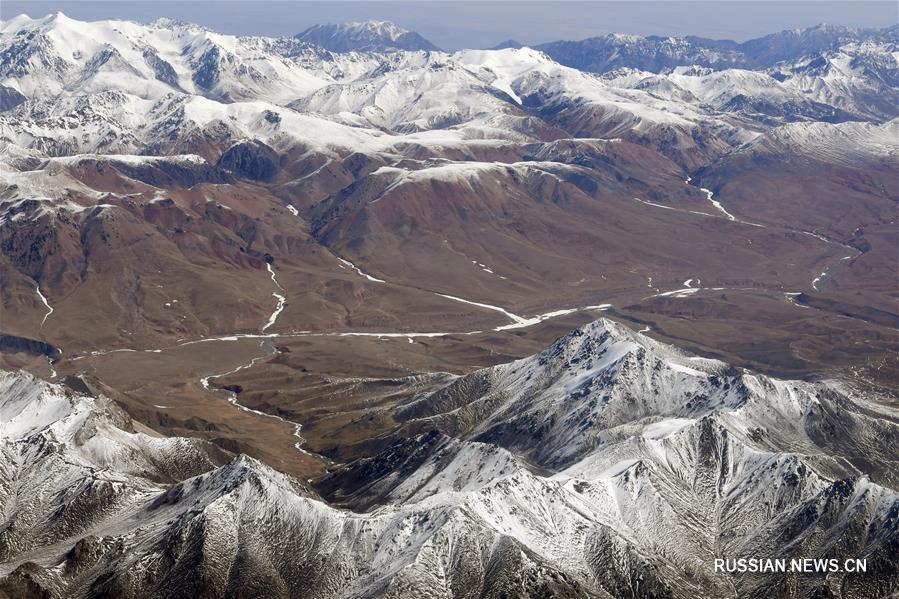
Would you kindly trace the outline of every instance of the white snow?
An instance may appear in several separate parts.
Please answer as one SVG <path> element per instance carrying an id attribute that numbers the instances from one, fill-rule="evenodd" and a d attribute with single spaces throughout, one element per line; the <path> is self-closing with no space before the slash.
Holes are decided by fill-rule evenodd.
<path id="1" fill-rule="evenodd" d="M 35 283 L 35 289 L 37 294 L 46 308 L 48 309 L 41 322 L 41 327 L 43 327 L 45 323 L 54 310 L 46 298 L 41 291 L 38 283 Z"/>
<path id="2" fill-rule="evenodd" d="M 286 296 L 273 291 L 272 295 L 277 301 L 276 307 L 265 324 L 261 329 L 263 333 L 275 323 L 278 317 L 285 307 L 286 303 Z M 267 270 L 270 274 L 272 280 L 279 290 L 285 291 L 276 278 L 276 274 L 273 269 L 271 263 L 267 262 L 266 265 Z"/>
<path id="3" fill-rule="evenodd" d="M 685 374 L 692 376 L 702 376 L 705 374 L 703 372 L 671 361 L 667 361 L 665 365 L 673 371 Z"/>
<path id="4" fill-rule="evenodd" d="M 270 273 L 271 279 L 276 286 L 282 291 L 284 291 L 284 289 L 278 281 L 277 282 L 276 274 L 273 269 L 271 263 L 266 262 L 266 266 L 267 270 Z"/>
<path id="5" fill-rule="evenodd" d="M 455 301 L 472 305 L 477 306 L 482 308 L 499 312 L 503 314 L 511 320 L 512 320 L 515 325 L 520 325 L 527 326 L 527 319 L 512 313 L 501 307 L 484 303 L 477 302 L 454 296 L 440 293 L 437 293 L 436 295 Z"/>
<path id="6" fill-rule="evenodd" d="M 679 289 L 655 294 L 648 297 L 665 297 L 672 296 L 678 298 L 683 298 L 693 294 L 701 290 L 700 288 L 696 288 L 686 287 L 688 288 Z"/>
<path id="7" fill-rule="evenodd" d="M 716 215 L 698 211 L 686 210 L 649 201 L 634 197 L 634 200 L 643 204 L 672 211 L 698 215 L 713 218 L 720 218 Z"/>
<path id="8" fill-rule="evenodd" d="M 503 401 L 480 404 L 477 426 L 500 426 L 510 436 L 518 429 L 525 441 L 530 440 L 534 424 L 542 425 L 539 443 L 520 442 L 522 456 L 489 443 L 458 439 L 441 440 L 409 471 L 393 470 L 377 481 L 372 493 L 386 492 L 384 503 L 366 513 L 332 508 L 298 488 L 298 482 L 244 455 L 178 485 L 178 501 L 158 501 L 171 486 L 149 484 L 144 477 L 169 460 L 195 450 L 198 442 L 124 432 L 107 414 L 113 406 L 100 399 L 68 395 L 62 386 L 45 384 L 27 375 L 0 374 L 0 438 L 15 440 L 5 447 L 15 468 L 13 509 L 40 517 L 16 519 L 19 526 L 44 525 L 72 496 L 81 500 L 81 480 L 101 481 L 106 489 L 134 491 L 132 499 L 95 511 L 87 500 L 79 514 L 97 537 L 119 539 L 137 563 L 155 563 L 161 540 L 198 523 L 204 524 L 201 557 L 232 565 L 235 544 L 247 538 L 262 538 L 276 557 L 367 565 L 372 575 L 354 573 L 343 582 L 347 596 L 375 596 L 397 574 L 440 590 L 449 563 L 468 552 L 496 551 L 508 538 L 516 541 L 513 550 L 588 576 L 594 565 L 583 552 L 599 527 L 631 547 L 683 563 L 714 544 L 720 534 L 714 525 L 723 507 L 753 514 L 747 524 L 757 529 L 816 504 L 835 478 L 826 475 L 828 456 L 807 437 L 804 417 L 822 394 L 821 384 L 778 380 L 750 373 L 736 374 L 739 390 L 710 384 L 712 375 L 721 376 L 724 364 L 694 356 L 644 337 L 610 321 L 597 321 L 562 339 L 542 353 L 479 373 L 490 385 L 483 398 Z M 896 501 L 896 493 L 857 476 L 845 513 L 884 520 Z M 728 469 L 710 493 L 698 493 L 696 473 L 710 470 Z M 303 450 L 298 424 L 240 405 L 232 393 L 228 400 L 240 410 L 292 425 L 298 452 Z M 49 542 L 53 559 L 86 533 L 81 529 Z M 530 464 L 571 464 L 552 476 L 536 474 Z M 747 439 L 747 430 L 767 430 L 764 450 Z M 246 369 L 274 354 L 274 349 L 218 377 Z M 673 368 L 686 359 L 697 362 L 696 375 Z M 782 480 L 799 472 L 801 477 L 785 496 Z M 696 451 L 710 443 L 726 452 Z M 208 376 L 200 384 L 211 390 Z M 225 547 L 225 553 L 205 551 Z"/>
<path id="9" fill-rule="evenodd" d="M 499 331 L 503 331 L 529 327 L 549 319 L 577 312 L 578 308 L 571 308 L 569 309 L 562 309 L 553 311 L 527 318 L 516 317 L 517 319 L 515 322 L 497 327 L 492 330 Z"/>
<path id="10" fill-rule="evenodd" d="M 729 220 L 733 221 L 737 220 L 734 216 L 727 211 L 718 201 L 713 199 L 713 192 L 706 188 L 699 188 L 702 192 L 706 193 L 708 199 L 718 211 L 724 214 Z"/>
<path id="11" fill-rule="evenodd" d="M 690 128 L 704 125 L 728 130 L 736 140 L 753 136 L 720 120 L 703 105 L 659 96 L 656 90 L 644 90 L 559 65 L 540 52 L 527 48 L 492 51 L 353 53 L 325 55 L 313 49 L 293 48 L 284 53 L 285 39 L 223 35 L 195 26 L 164 20 L 148 25 L 122 21 L 79 22 L 60 15 L 51 19 L 18 18 L 4 23 L 0 44 L 20 43 L 26 35 L 48 35 L 52 59 L 58 57 L 67 67 L 36 69 L 2 81 L 31 97 L 59 101 L 58 117 L 72 119 L 80 134 L 39 119 L 0 120 L 0 129 L 22 146 L 55 136 L 79 147 L 79 151 L 132 152 L 172 135 L 214 125 L 227 127 L 238 137 L 252 137 L 280 146 L 299 143 L 326 153 L 330 150 L 388 151 L 400 144 L 439 146 L 500 145 L 507 141 L 533 142 L 518 105 L 525 95 L 538 94 L 601 109 L 602 121 L 610 126 L 606 139 L 618 139 L 629 131 L 645 132 L 657 127 Z M 209 89 L 199 87 L 192 77 L 212 52 L 220 58 L 212 67 L 216 77 Z M 159 80 L 143 50 L 171 67 L 176 80 L 170 83 Z M 99 67 L 91 67 L 92 59 L 104 52 L 114 56 Z M 748 86 L 753 81 L 744 77 L 734 80 Z M 75 117 L 84 106 L 90 117 Z M 509 99 L 501 98 L 490 89 L 503 91 Z"/>
<path id="12" fill-rule="evenodd" d="M 819 290 L 818 283 L 827 275 L 827 271 L 822 271 L 818 276 L 813 279 L 812 284 L 813 289 L 818 290 Z"/>
<path id="13" fill-rule="evenodd" d="M 608 303 L 603 304 L 587 306 L 583 310 L 595 310 L 604 311 L 609 309 L 613 307 L 613 305 Z"/>
<path id="14" fill-rule="evenodd" d="M 270 316 L 266 324 L 262 327 L 261 331 L 264 332 L 273 325 L 274 325 L 278 317 L 285 307 L 286 301 L 286 296 L 273 292 L 272 296 L 276 298 L 277 302 L 277 306 Z"/>
<path id="15" fill-rule="evenodd" d="M 0 420 L 3 424 L 0 428 L 0 439 L 16 439 L 25 437 L 76 413 L 80 409 L 61 390 L 49 387 L 33 378 L 20 376 L 5 372 L 0 372 Z"/>
<path id="16" fill-rule="evenodd" d="M 671 418 L 656 422 L 644 427 L 641 436 L 650 439 L 662 439 L 680 431 L 696 422 L 695 420 L 683 418 Z"/>
<path id="17" fill-rule="evenodd" d="M 471 260 L 471 263 L 477 266 L 481 270 L 487 273 L 494 275 L 503 280 L 509 280 L 504 276 L 497 275 L 492 268 L 483 263 L 479 262 L 475 260 Z"/>
<path id="18" fill-rule="evenodd" d="M 375 277 L 363 271 L 351 262 L 343 258 L 338 257 L 338 261 L 342 264 L 354 270 L 361 276 L 365 278 L 370 281 L 378 283 L 386 283 L 386 281 Z"/>

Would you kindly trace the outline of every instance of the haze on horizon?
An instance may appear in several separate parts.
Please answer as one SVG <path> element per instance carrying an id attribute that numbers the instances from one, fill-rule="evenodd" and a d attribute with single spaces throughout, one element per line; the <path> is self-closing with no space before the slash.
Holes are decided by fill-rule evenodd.
<path id="1" fill-rule="evenodd" d="M 408 2 L 300 1 L 247 0 L 243 1 L 191 1 L 183 2 L 138 0 L 131 2 L 67 0 L 7 0 L 0 9 L 0 18 L 7 19 L 22 13 L 36 18 L 58 11 L 79 20 L 124 19 L 147 22 L 163 17 L 197 23 L 223 33 L 276 36 L 294 35 L 315 24 L 377 19 L 392 21 L 405 28 L 416 31 L 443 49 L 486 48 L 508 39 L 514 39 L 527 45 L 563 39 L 575 40 L 613 32 L 646 35 L 696 36 L 741 41 L 786 29 L 809 27 L 822 23 L 860 27 L 886 27 L 897 23 L 897 12 L 894 2 L 860 1 L 815 2 L 804 0 L 782 2 L 766 1 L 612 1 L 465 2 L 427 1 Z"/>

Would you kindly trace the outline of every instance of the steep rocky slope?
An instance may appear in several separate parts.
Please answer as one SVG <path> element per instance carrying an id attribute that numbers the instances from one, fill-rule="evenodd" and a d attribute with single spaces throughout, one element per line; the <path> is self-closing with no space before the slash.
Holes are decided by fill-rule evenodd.
<path id="1" fill-rule="evenodd" d="M 1 585 L 9 593 L 47 592 L 126 596 L 253 595 L 265 590 L 268 596 L 530 596 L 544 592 L 559 596 L 731 596 L 735 589 L 747 597 L 781 595 L 799 579 L 803 598 L 817 595 L 826 583 L 821 575 L 727 577 L 712 570 L 715 557 L 857 557 L 869 560 L 868 574 L 841 573 L 839 584 L 853 592 L 883 594 L 895 588 L 898 495 L 880 483 L 894 475 L 896 421 L 836 386 L 770 379 L 682 353 L 607 321 L 598 321 L 568 335 L 537 356 L 465 376 L 400 408 L 397 416 L 412 428 L 431 427 L 375 456 L 342 467 L 316 484 L 327 500 L 357 511 L 329 507 L 310 487 L 246 457 L 165 487 L 148 458 L 172 467 L 167 453 L 176 447 L 186 475 L 207 461 L 201 444 L 175 439 L 147 441 L 100 399 L 78 395 L 21 374 L 4 374 L 3 411 L 14 425 L 4 431 L 4 485 L 7 525 L 2 534 L 7 563 Z M 886 459 L 863 476 L 853 465 L 857 450 Z M 843 444 L 827 432 L 848 427 L 855 433 Z M 48 479 L 48 463 L 59 473 Z"/>

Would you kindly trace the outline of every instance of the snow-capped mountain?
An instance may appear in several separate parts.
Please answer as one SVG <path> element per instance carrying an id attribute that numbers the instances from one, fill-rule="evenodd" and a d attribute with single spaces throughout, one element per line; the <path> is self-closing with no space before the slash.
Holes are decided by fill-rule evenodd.
<path id="1" fill-rule="evenodd" d="M 529 49 L 511 41 L 494 50 L 441 51 L 414 34 L 384 21 L 315 27 L 295 37 L 231 36 L 182 22 L 77 21 L 59 13 L 38 19 L 20 15 L 0 24 L 0 274 L 0 453 L 0 596 L 519 597 L 754 597 L 887 596 L 897 590 L 897 417 L 886 388 L 895 388 L 895 244 L 897 92 L 896 32 L 820 27 L 745 42 L 614 35 Z M 869 572 L 784 576 L 728 575 L 713 571 L 715 558 L 866 558 Z M 596 321 L 539 348 L 601 314 L 645 327 L 659 342 L 610 320 Z M 695 356 L 662 341 L 719 357 Z"/>
<path id="2" fill-rule="evenodd" d="M 438 51 L 437 47 L 417 33 L 403 28 L 389 21 L 365 21 L 336 24 L 315 25 L 298 34 L 298 38 L 306 42 L 320 46 L 334 52 L 362 51 L 367 52 L 382 52 L 395 50 L 418 51 Z"/>
<path id="3" fill-rule="evenodd" d="M 196 470 L 206 459 L 196 443 L 127 432 L 136 425 L 101 397 L 90 397 L 19 374 L 4 374 L 0 408 L 13 426 L 4 430 L 2 489 L 6 498 L 1 589 L 13 595 L 25 588 L 138 596 L 247 593 L 263 585 L 268 596 L 419 596 L 436 591 L 445 596 L 461 596 L 478 587 L 491 597 L 505 594 L 615 597 L 650 592 L 672 597 L 703 595 L 763 597 L 783 592 L 779 582 L 747 575 L 729 579 L 710 568 L 714 557 L 768 552 L 773 557 L 864 556 L 877 569 L 878 579 L 842 574 L 840 584 L 864 595 L 895 586 L 898 495 L 880 485 L 894 475 L 886 461 L 871 481 L 852 466 L 860 443 L 887 461 L 896 424 L 870 428 L 850 393 L 837 387 L 771 379 L 686 354 L 607 321 L 597 321 L 563 338 L 539 355 L 467 375 L 400 408 L 396 417 L 423 431 L 375 456 L 340 468 L 316 484 L 325 497 L 357 511 L 328 506 L 310 487 L 245 456 L 170 485 L 160 480 L 158 463 L 172 468 L 168 452 L 180 445 L 178 459 Z M 843 445 L 823 446 L 822 432 L 849 426 L 858 432 Z M 807 579 L 798 596 L 815 597 L 824 581 Z"/>
<path id="4" fill-rule="evenodd" d="M 0 76 L 9 108 L 3 126 L 24 145 L 62 144 L 53 154 L 91 151 L 157 153 L 161 139 L 181 138 L 185 126 L 202 128 L 221 121 L 233 136 L 270 137 L 288 129 L 288 135 L 300 137 L 292 124 L 307 135 L 331 128 L 325 138 L 357 145 L 360 135 L 375 136 L 377 131 L 337 134 L 332 124 L 318 123 L 312 127 L 302 121 L 315 115 L 358 129 L 359 124 L 403 133 L 437 129 L 474 128 L 468 135 L 505 137 L 528 131 L 538 109 L 559 111 L 563 106 L 602 105 L 605 116 L 587 132 L 582 125 L 550 119 L 550 124 L 575 129 L 577 134 L 615 137 L 633 131 L 644 140 L 653 136 L 649 129 L 703 129 L 715 137 L 740 138 L 732 123 L 720 123 L 722 115 L 736 113 L 751 119 L 812 120 L 844 120 L 872 114 L 891 119 L 889 97 L 875 105 L 879 90 L 894 89 L 895 59 L 883 45 L 865 45 L 864 61 L 833 58 L 834 65 L 850 62 L 855 66 L 829 69 L 826 77 L 808 73 L 809 67 L 798 68 L 789 77 L 779 70 L 774 79 L 751 71 L 724 71 L 705 76 L 680 70 L 656 78 L 665 85 L 620 78 L 600 79 L 557 64 L 541 53 L 530 50 L 471 51 L 452 54 L 411 52 L 332 54 L 296 40 L 225 36 L 191 25 L 162 20 L 147 26 L 123 22 L 78 23 L 58 13 L 42 19 L 15 18 L 3 23 Z M 82 139 L 58 131 L 78 122 Z M 685 92 L 656 94 L 664 85 Z M 282 114 L 287 105 L 307 115 Z M 848 47 L 840 52 L 861 52 Z"/>
<path id="5" fill-rule="evenodd" d="M 624 139 L 653 147 L 690 170 L 754 138 L 760 128 L 795 121 L 837 121 L 895 116 L 895 59 L 885 42 L 853 42 L 836 51 L 824 73 L 813 60 L 769 73 L 735 69 L 719 71 L 680 67 L 665 75 L 623 70 L 600 78 L 556 63 L 541 52 L 525 48 L 490 51 L 350 53 L 334 54 L 296 39 L 225 36 L 197 26 L 164 20 L 147 25 L 117 21 L 81 23 L 58 13 L 38 20 L 22 16 L 4 22 L 0 40 L 0 77 L 6 109 L 0 116 L 2 138 L 53 157 L 84 153 L 123 154 L 199 154 L 213 161 L 234 141 L 256 138 L 283 152 L 298 147 L 341 156 L 361 148 L 368 156 L 414 145 L 463 145 L 474 139 L 527 143 L 559 135 Z M 354 26 L 346 31 L 379 32 L 393 40 L 407 35 L 387 24 Z"/>
<path id="6" fill-rule="evenodd" d="M 708 40 L 691 37 L 684 38 L 619 34 L 609 34 L 578 41 L 558 41 L 535 46 L 561 64 L 589 72 L 603 73 L 620 68 L 633 68 L 656 73 L 679 66 L 693 64 L 720 69 L 745 66 L 745 59 L 734 42 Z"/>
<path id="7" fill-rule="evenodd" d="M 758 67 L 770 66 L 777 63 L 794 61 L 803 57 L 830 51 L 847 44 L 870 42 L 889 43 L 896 44 L 899 26 L 895 25 L 882 29 L 869 29 L 823 24 L 812 27 L 782 31 L 744 42 L 739 45 L 740 49 L 751 63 Z"/>
<path id="8" fill-rule="evenodd" d="M 851 41 L 818 53 L 805 55 L 794 61 L 779 63 L 767 71 L 774 77 L 795 89 L 807 98 L 859 115 L 864 115 L 876 120 L 894 117 L 894 108 L 899 102 L 899 65 L 896 60 L 899 45 L 895 34 L 890 41 Z"/>
<path id="9" fill-rule="evenodd" d="M 889 144 L 862 140 L 881 131 L 861 126 L 849 145 L 839 132 L 843 122 L 882 121 L 895 116 L 892 42 L 886 37 L 841 43 L 823 65 L 808 61 L 761 71 L 738 67 L 716 70 L 689 63 L 658 74 L 626 67 L 600 76 L 565 66 L 535 49 L 361 52 L 334 53 L 297 39 L 223 35 L 199 26 L 167 20 L 146 24 L 122 21 L 79 22 L 59 13 L 36 19 L 22 15 L 3 22 L 0 38 L 0 80 L 6 109 L 0 112 L 3 176 L 0 191 L 0 236 L 10 267 L 22 276 L 22 292 L 40 324 L 44 304 L 34 295 L 34 281 L 41 278 L 51 306 L 55 296 L 77 304 L 74 292 L 91 270 L 108 268 L 88 263 L 105 252 L 125 257 L 143 235 L 160 263 L 190 264 L 191 277 L 215 288 L 223 281 L 206 257 L 220 255 L 222 239 L 239 252 L 228 263 L 261 265 L 263 257 L 285 250 L 281 236 L 334 245 L 332 250 L 385 262 L 375 267 L 394 270 L 400 264 L 383 251 L 386 245 L 399 252 L 413 230 L 428 231 L 420 252 L 404 254 L 402 278 L 433 277 L 434 256 L 467 274 L 473 261 L 452 250 L 440 227 L 451 222 L 462 246 L 478 239 L 477 228 L 523 218 L 515 245 L 487 248 L 477 262 L 519 269 L 518 252 L 540 255 L 538 267 L 483 282 L 523 303 L 533 296 L 533 284 L 556 296 L 562 288 L 545 277 L 562 276 L 546 248 L 560 233 L 572 243 L 571 258 L 585 261 L 599 231 L 621 249 L 638 238 L 611 227 L 601 212 L 609 197 L 669 201 L 687 197 L 693 212 L 703 213 L 708 202 L 688 178 L 731 155 L 747 156 L 753 141 L 789 137 L 824 140 L 819 155 L 850 157 L 853 164 L 892 163 Z M 105 310 L 128 332 L 138 323 L 149 335 L 171 332 L 126 300 L 113 300 Z M 266 185 L 265 208 L 232 203 L 217 185 Z M 267 311 L 264 292 L 229 323 L 250 321 Z M 200 310 L 178 316 L 177 328 L 208 330 Z M 287 203 L 311 230 L 297 231 Z M 633 272 L 625 285 L 644 285 L 647 276 Z M 209 214 L 212 205 L 227 205 L 233 212 Z M 261 210 L 284 222 L 256 221 Z M 543 203 L 572 207 L 549 214 Z M 182 243 L 184 230 L 197 237 L 195 243 Z M 448 295 L 456 295 L 436 278 L 434 285 Z M 139 262 L 133 272 L 147 276 Z"/>
<path id="10" fill-rule="evenodd" d="M 398 417 L 421 426 L 433 426 L 454 435 L 499 444 L 543 467 L 561 471 L 610 446 L 635 434 L 654 439 L 656 432 L 662 437 L 695 426 L 710 417 L 733 436 L 765 451 L 793 451 L 812 452 L 822 428 L 851 426 L 852 412 L 834 415 L 827 406 L 852 401 L 843 390 L 826 386 L 782 381 L 748 373 L 737 372 L 724 363 L 689 355 L 606 320 L 600 320 L 572 333 L 538 355 L 463 376 L 442 390 L 418 398 L 398 410 Z M 834 468 L 830 476 L 849 475 L 838 463 L 826 459 L 819 467 Z M 878 470 L 891 480 L 890 467 L 885 461 Z M 845 423 L 826 422 L 832 417 L 849 419 Z M 888 437 L 872 442 L 886 444 Z"/>
<path id="11" fill-rule="evenodd" d="M 119 21 L 80 22 L 56 12 L 43 18 L 32 19 L 24 15 L 3 22 L 0 61 L 0 77 L 21 93 L 31 98 L 64 95 L 82 95 L 120 90 L 139 100 L 154 100 L 171 93 L 198 95 L 224 101 L 256 99 L 286 100 L 318 88 L 334 79 L 357 74 L 366 69 L 366 62 L 353 55 L 338 59 L 322 49 L 291 38 L 239 37 L 219 34 L 200 26 L 164 19 L 148 24 Z"/>
<path id="12" fill-rule="evenodd" d="M 731 68 L 765 69 L 782 62 L 792 62 L 802 58 L 832 51 L 848 43 L 876 43 L 895 44 L 897 40 L 896 26 L 879 30 L 823 25 L 802 29 L 787 30 L 739 43 L 728 40 L 712 40 L 693 36 L 681 37 L 646 36 L 618 34 L 609 34 L 578 41 L 558 41 L 535 46 L 562 64 L 591 72 L 603 73 L 620 68 L 631 68 L 658 73 L 680 66 L 697 65 L 721 70 Z"/>

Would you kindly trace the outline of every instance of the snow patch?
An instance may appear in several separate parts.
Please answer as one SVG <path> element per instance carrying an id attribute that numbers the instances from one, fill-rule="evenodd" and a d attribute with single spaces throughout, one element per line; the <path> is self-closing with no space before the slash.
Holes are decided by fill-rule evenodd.
<path id="1" fill-rule="evenodd" d="M 386 281 L 375 277 L 366 273 L 359 268 L 354 264 L 347 260 L 343 258 L 338 257 L 338 261 L 342 264 L 354 270 L 361 276 L 365 278 L 370 281 L 378 283 L 386 283 Z"/>
<path id="2" fill-rule="evenodd" d="M 662 439 L 682 430 L 696 422 L 695 420 L 684 418 L 670 418 L 650 424 L 644 427 L 641 436 L 650 439 Z"/>
<path id="3" fill-rule="evenodd" d="M 49 317 L 54 311 L 54 309 L 49 303 L 47 299 L 41 291 L 40 288 L 39 283 L 35 283 L 36 292 L 39 297 L 47 310 L 41 322 L 41 328 L 43 327 L 46 321 Z"/>

